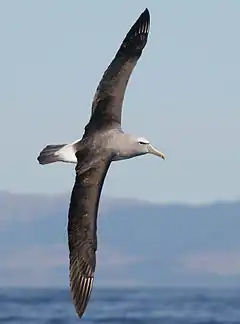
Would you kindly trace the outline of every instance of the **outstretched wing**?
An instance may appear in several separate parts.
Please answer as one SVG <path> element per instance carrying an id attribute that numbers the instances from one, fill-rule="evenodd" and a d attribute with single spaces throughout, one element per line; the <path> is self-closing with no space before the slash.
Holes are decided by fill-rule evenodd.
<path id="1" fill-rule="evenodd" d="M 150 23 L 150 15 L 147 8 L 140 16 L 128 32 L 113 60 L 105 72 L 100 82 L 96 91 L 92 105 L 92 114 L 89 122 L 85 129 L 85 133 L 106 127 L 111 127 L 115 124 L 121 124 L 122 106 L 125 92 L 128 81 L 135 66 L 142 53 L 143 50 L 147 42 Z"/>
<path id="2" fill-rule="evenodd" d="M 70 286 L 73 302 L 78 316 L 82 317 L 88 302 L 92 288 L 96 263 L 96 257 L 95 253 L 97 249 L 97 215 L 100 196 L 104 180 L 111 161 L 110 157 L 106 156 L 99 158 L 92 156 L 81 151 L 76 154 L 79 161 L 86 161 L 77 164 L 76 169 L 76 178 L 71 197 L 68 220 L 68 240 L 69 248 L 70 270 Z M 88 161 L 91 161 L 90 165 L 88 167 Z"/>

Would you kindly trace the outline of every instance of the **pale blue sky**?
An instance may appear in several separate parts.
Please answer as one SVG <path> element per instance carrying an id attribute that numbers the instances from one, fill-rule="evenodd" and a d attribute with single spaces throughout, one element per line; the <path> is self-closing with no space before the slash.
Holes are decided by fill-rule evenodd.
<path id="1" fill-rule="evenodd" d="M 61 164 L 42 167 L 37 164 L 36 156 L 45 144 L 67 142 L 80 138 L 89 117 L 92 98 L 102 74 L 110 62 L 129 28 L 146 6 L 151 12 L 151 26 L 148 44 L 131 78 L 124 101 L 123 118 L 124 129 L 137 135 L 144 136 L 168 155 L 165 163 L 152 155 L 113 164 L 107 177 L 104 188 L 104 195 L 119 197 L 134 197 L 161 202 L 177 201 L 188 202 L 203 202 L 215 200 L 239 198 L 240 136 L 239 122 L 240 118 L 240 1 L 206 1 L 159 1 L 153 0 L 123 1 L 56 1 L 9 0 L 0 2 L 0 23 L 1 55 L 0 66 L 1 109 L 0 128 L 1 162 L 0 189 L 18 192 L 38 192 L 55 193 L 71 191 L 74 178 L 74 166 Z"/>

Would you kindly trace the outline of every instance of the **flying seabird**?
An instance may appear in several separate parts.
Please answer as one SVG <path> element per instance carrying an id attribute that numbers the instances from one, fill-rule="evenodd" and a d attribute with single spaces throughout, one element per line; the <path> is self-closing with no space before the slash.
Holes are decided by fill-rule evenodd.
<path id="1" fill-rule="evenodd" d="M 112 161 L 127 159 L 149 153 L 165 159 L 165 155 L 151 145 L 149 141 L 142 137 L 137 137 L 124 133 L 121 127 L 122 106 L 125 92 L 131 74 L 147 42 L 150 23 L 150 15 L 148 9 L 145 9 L 128 32 L 114 58 L 102 77 L 95 94 L 92 105 L 92 114 L 81 139 L 70 144 L 48 145 L 42 150 L 37 158 L 40 164 L 47 164 L 57 162 L 76 163 L 76 169 L 75 183 L 71 195 L 68 219 L 68 239 L 70 266 L 70 287 L 74 306 L 79 317 L 83 315 L 91 293 L 96 265 L 97 237 L 97 218 L 100 196 L 105 177 Z"/>

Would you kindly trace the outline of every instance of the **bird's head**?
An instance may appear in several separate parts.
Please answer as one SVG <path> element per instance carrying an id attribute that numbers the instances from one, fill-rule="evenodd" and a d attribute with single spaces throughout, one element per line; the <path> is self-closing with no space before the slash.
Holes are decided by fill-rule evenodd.
<path id="1" fill-rule="evenodd" d="M 161 158 L 165 160 L 166 157 L 164 153 L 159 150 L 156 149 L 146 138 L 142 137 L 138 137 L 137 139 L 136 137 L 136 149 L 138 150 L 139 154 L 139 155 L 148 154 L 152 154 Z"/>
<path id="2" fill-rule="evenodd" d="M 165 157 L 164 153 L 160 151 L 153 147 L 153 146 L 146 138 L 142 137 L 137 137 L 124 133 L 120 133 L 116 142 L 116 138 L 115 136 L 114 141 L 112 147 L 114 147 L 114 150 L 116 153 L 114 160 L 118 160 L 131 158 L 147 154 L 152 154 L 157 156 L 163 159 L 165 159 Z"/>

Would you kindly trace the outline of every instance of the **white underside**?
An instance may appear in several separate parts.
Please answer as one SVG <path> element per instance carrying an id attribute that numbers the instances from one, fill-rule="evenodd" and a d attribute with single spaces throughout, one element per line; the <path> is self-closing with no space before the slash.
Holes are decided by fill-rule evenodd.
<path id="1" fill-rule="evenodd" d="M 79 141 L 79 139 L 70 144 L 68 144 L 55 153 L 55 154 L 58 158 L 59 161 L 67 163 L 77 163 L 77 159 L 75 153 L 76 153 L 74 144 Z M 118 161 L 128 159 L 131 157 L 122 157 L 119 155 L 118 155 L 113 158 L 113 161 Z"/>
<path id="2" fill-rule="evenodd" d="M 59 157 L 59 161 L 67 163 L 77 163 L 77 159 L 75 154 L 75 150 L 74 149 L 73 144 L 68 144 L 54 154 Z M 125 157 L 117 156 L 113 158 L 113 161 L 118 161 L 128 159 L 128 157 Z"/>
<path id="3" fill-rule="evenodd" d="M 74 145 L 78 140 L 74 142 L 65 146 L 55 153 L 56 156 L 58 156 L 60 162 L 61 161 L 67 163 L 77 163 L 77 159 L 75 153 Z"/>

